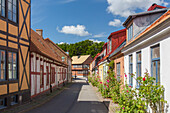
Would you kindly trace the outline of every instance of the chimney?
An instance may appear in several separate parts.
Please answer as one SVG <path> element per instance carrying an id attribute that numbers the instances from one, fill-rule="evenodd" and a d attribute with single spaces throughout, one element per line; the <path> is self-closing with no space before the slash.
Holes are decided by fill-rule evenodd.
<path id="1" fill-rule="evenodd" d="M 43 30 L 41 29 L 36 29 L 36 31 L 39 35 L 43 37 Z"/>

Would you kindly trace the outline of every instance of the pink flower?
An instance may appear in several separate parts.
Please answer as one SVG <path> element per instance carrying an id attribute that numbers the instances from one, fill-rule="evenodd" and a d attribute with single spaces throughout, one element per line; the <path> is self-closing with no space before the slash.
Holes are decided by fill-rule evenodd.
<path id="1" fill-rule="evenodd" d="M 125 74 L 126 79 L 127 77 L 127 75 Z"/>
<path id="2" fill-rule="evenodd" d="M 107 79 L 108 84 L 109 82 L 109 80 Z"/>
<path id="3" fill-rule="evenodd" d="M 106 72 L 109 74 L 109 71 Z"/>
<path id="4" fill-rule="evenodd" d="M 124 106 L 123 109 L 125 109 Z"/>
<path id="5" fill-rule="evenodd" d="M 99 83 L 102 84 L 102 82 Z"/>
<path id="6" fill-rule="evenodd" d="M 128 89 L 127 92 L 128 94 Z"/>
<path id="7" fill-rule="evenodd" d="M 107 89 L 109 86 L 110 85 L 107 85 Z"/>
<path id="8" fill-rule="evenodd" d="M 130 88 L 132 87 L 130 86 L 129 86 Z"/>

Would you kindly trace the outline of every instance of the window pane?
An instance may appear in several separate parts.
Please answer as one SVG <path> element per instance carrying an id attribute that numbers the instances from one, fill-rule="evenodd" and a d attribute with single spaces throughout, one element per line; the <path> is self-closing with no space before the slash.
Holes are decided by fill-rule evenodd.
<path id="1" fill-rule="evenodd" d="M 42 85 L 43 81 L 42 79 L 43 75 L 42 71 L 43 71 L 41 66 L 40 71 L 40 85 Z"/>
<path id="2" fill-rule="evenodd" d="M 152 69 L 153 67 L 152 71 L 153 75 L 152 75 L 155 79 L 156 77 L 156 62 L 152 62 Z"/>
<path id="3" fill-rule="evenodd" d="M 158 61 L 157 64 L 157 82 L 160 83 L 160 61 Z"/>
<path id="4" fill-rule="evenodd" d="M 160 58 L 160 47 L 154 47 L 156 48 L 152 48 L 152 58 Z"/>
<path id="5" fill-rule="evenodd" d="M 16 64 L 13 64 L 13 79 L 17 79 L 17 68 Z"/>
<path id="6" fill-rule="evenodd" d="M 129 57 L 130 63 L 133 63 L 133 58 L 131 54 Z"/>
<path id="7" fill-rule="evenodd" d="M 141 62 L 141 53 L 137 53 L 137 62 Z"/>
<path id="8" fill-rule="evenodd" d="M 12 74 L 12 70 L 8 70 L 9 78 L 9 79 L 13 79 Z"/>
<path id="9" fill-rule="evenodd" d="M 0 108 L 5 106 L 5 99 L 0 99 Z"/>
<path id="10" fill-rule="evenodd" d="M 0 80 L 5 80 L 5 75 L 6 77 L 5 72 L 5 68 L 6 64 L 5 57 L 5 51 L 0 51 L 0 56 L 1 54 L 0 59 L 0 63 L 1 63 L 0 67 L 1 67 Z"/>
<path id="11" fill-rule="evenodd" d="M 2 7 L 1 15 L 5 17 L 5 7 Z"/>
<path id="12" fill-rule="evenodd" d="M 8 2 L 8 10 L 12 11 L 12 3 Z"/>
<path id="13" fill-rule="evenodd" d="M 9 0 L 7 1 L 12 3 L 12 0 Z"/>
<path id="14" fill-rule="evenodd" d="M 14 12 L 13 15 L 13 21 L 16 22 L 17 22 L 16 18 L 16 14 Z"/>
<path id="15" fill-rule="evenodd" d="M 2 6 L 5 7 L 5 0 L 2 0 Z"/>
<path id="16" fill-rule="evenodd" d="M 16 7 L 17 6 L 13 5 L 13 13 L 16 13 Z"/>
<path id="17" fill-rule="evenodd" d="M 8 11 L 8 19 L 12 20 L 12 12 L 10 11 Z"/>
<path id="18" fill-rule="evenodd" d="M 16 58 L 17 60 L 16 54 L 17 53 L 13 53 L 13 63 L 16 63 Z"/>
<path id="19" fill-rule="evenodd" d="M 16 7 L 17 1 L 17 0 L 13 0 L 13 3 Z"/>
<path id="20" fill-rule="evenodd" d="M 10 51 L 8 54 L 8 62 L 12 62 L 12 53 Z"/>

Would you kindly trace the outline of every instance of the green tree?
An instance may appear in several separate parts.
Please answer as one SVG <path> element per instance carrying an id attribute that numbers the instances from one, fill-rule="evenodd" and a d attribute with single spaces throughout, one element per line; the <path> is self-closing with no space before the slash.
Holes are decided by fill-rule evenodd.
<path id="1" fill-rule="evenodd" d="M 96 53 L 100 53 L 103 49 L 104 42 L 97 43 L 89 40 L 85 40 L 85 41 L 78 42 L 73 44 L 69 44 L 65 43 L 61 44 L 57 44 L 60 48 L 66 52 L 69 51 L 69 54 L 72 58 L 72 56 L 83 55 L 88 55 L 90 54 L 93 58 L 98 54 Z"/>

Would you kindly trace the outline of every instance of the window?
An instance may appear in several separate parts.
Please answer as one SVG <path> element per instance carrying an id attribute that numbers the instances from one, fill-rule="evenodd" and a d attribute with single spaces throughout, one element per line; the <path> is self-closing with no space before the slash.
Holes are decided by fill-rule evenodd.
<path id="1" fill-rule="evenodd" d="M 6 80 L 6 70 L 5 72 L 6 68 L 6 64 L 5 55 L 6 57 L 5 51 L 1 50 L 0 51 L 0 64 L 1 62 L 0 67 L 0 81 L 5 80 Z"/>
<path id="2" fill-rule="evenodd" d="M 120 83 L 120 63 L 118 63 L 116 64 L 117 70 L 117 79 Z"/>
<path id="3" fill-rule="evenodd" d="M 129 85 L 132 86 L 133 86 L 133 76 L 132 78 L 133 72 L 133 56 L 131 54 L 129 57 Z"/>
<path id="4" fill-rule="evenodd" d="M 128 41 L 130 41 L 133 37 L 133 24 L 131 24 L 128 29 Z"/>
<path id="5" fill-rule="evenodd" d="M 16 80 L 17 78 L 17 53 L 12 52 L 8 52 L 8 71 L 9 79 L 12 80 Z"/>
<path id="6" fill-rule="evenodd" d="M 6 99 L 0 99 L 0 109 L 2 109 L 6 107 Z"/>
<path id="7" fill-rule="evenodd" d="M 65 61 L 65 57 L 63 55 L 62 60 L 63 63 Z"/>
<path id="8" fill-rule="evenodd" d="M 8 19 L 13 20 L 11 21 L 17 22 L 17 0 L 8 0 Z"/>
<path id="9" fill-rule="evenodd" d="M 14 105 L 18 103 L 18 96 L 16 94 L 15 96 L 11 96 L 11 105 Z"/>
<path id="10" fill-rule="evenodd" d="M 0 0 L 0 15 L 4 17 L 5 17 L 5 0 Z"/>
<path id="11" fill-rule="evenodd" d="M 74 68 L 78 67 L 76 66 L 78 65 L 73 65 Z"/>
<path id="12" fill-rule="evenodd" d="M 51 83 L 54 83 L 55 81 L 55 68 L 51 68 Z M 62 72 L 62 74 L 63 74 L 63 73 Z"/>
<path id="13" fill-rule="evenodd" d="M 159 45 L 152 47 L 151 50 L 151 69 L 152 77 L 156 78 L 156 83 L 158 83 L 159 85 L 160 81 L 160 49 Z"/>
<path id="14" fill-rule="evenodd" d="M 138 52 L 136 56 L 137 58 L 137 62 L 136 67 L 137 65 L 136 70 L 137 68 L 136 78 L 141 76 L 141 52 Z M 137 85 L 135 86 L 139 87 L 140 85 L 137 80 Z"/>
<path id="15" fill-rule="evenodd" d="M 40 86 L 44 85 L 43 84 L 43 68 L 44 67 L 40 66 Z"/>

